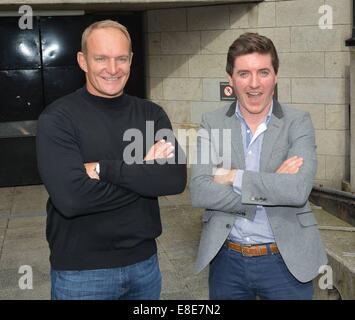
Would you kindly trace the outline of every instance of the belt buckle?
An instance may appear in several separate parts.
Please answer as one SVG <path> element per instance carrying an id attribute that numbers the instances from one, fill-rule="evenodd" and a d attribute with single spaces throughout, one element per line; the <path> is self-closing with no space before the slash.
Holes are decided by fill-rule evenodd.
<path id="1" fill-rule="evenodd" d="M 264 255 L 261 250 L 261 249 L 263 245 L 253 244 L 250 244 L 242 246 L 242 254 L 245 256 L 253 257 L 254 256 L 260 256 Z M 243 247 L 248 247 L 245 249 L 248 249 L 252 247 L 255 247 L 256 251 L 255 253 L 253 252 L 249 253 L 245 253 L 243 249 L 245 248 Z M 266 249 L 267 251 L 267 248 Z"/>
<path id="2" fill-rule="evenodd" d="M 246 245 L 241 245 L 241 252 L 243 256 L 252 256 L 243 249 L 247 249 L 246 250 L 253 246 L 252 244 L 248 244 Z"/>

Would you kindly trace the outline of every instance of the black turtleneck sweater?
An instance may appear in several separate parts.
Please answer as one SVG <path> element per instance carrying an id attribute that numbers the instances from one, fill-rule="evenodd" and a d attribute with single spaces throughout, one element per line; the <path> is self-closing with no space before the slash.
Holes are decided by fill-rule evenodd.
<path id="1" fill-rule="evenodd" d="M 37 136 L 37 153 L 39 172 L 48 192 L 46 236 L 49 244 L 51 266 L 56 270 L 79 270 L 118 267 L 132 264 L 146 259 L 156 252 L 155 238 L 161 234 L 161 225 L 158 201 L 157 196 L 181 193 L 184 189 L 186 182 L 186 164 L 177 164 L 177 158 L 184 159 L 183 152 L 178 145 L 174 137 L 169 139 L 168 134 L 164 135 L 175 144 L 175 161 L 163 164 L 144 162 L 143 158 L 150 146 L 162 137 L 147 137 L 147 120 L 150 127 L 154 124 L 154 133 L 161 129 L 171 129 L 171 123 L 162 108 L 152 102 L 124 94 L 116 98 L 104 98 L 90 95 L 84 87 L 75 92 L 57 100 L 46 108 L 39 118 Z M 100 162 L 100 180 L 90 179 L 86 173 L 84 162 Z M 134 156 L 135 163 L 123 161 L 124 150 Z M 141 132 L 143 139 L 143 150 L 138 149 L 139 141 L 134 140 L 137 136 L 137 132 Z M 132 153 L 132 146 L 138 146 Z"/>

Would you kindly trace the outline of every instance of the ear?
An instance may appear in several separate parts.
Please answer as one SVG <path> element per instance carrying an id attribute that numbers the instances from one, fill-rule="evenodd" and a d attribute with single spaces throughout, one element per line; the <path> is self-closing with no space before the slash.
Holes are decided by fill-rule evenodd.
<path id="1" fill-rule="evenodd" d="M 275 77 L 274 86 L 274 90 L 275 90 L 278 80 L 278 78 L 276 74 Z"/>
<path id="2" fill-rule="evenodd" d="M 232 87 L 233 87 L 233 82 L 232 77 L 228 74 L 227 73 L 229 85 Z"/>
<path id="3" fill-rule="evenodd" d="M 278 81 L 277 75 L 275 75 L 274 87 L 273 94 L 274 97 L 275 93 L 275 92 L 277 84 L 277 79 Z"/>
<path id="4" fill-rule="evenodd" d="M 77 61 L 81 69 L 85 72 L 87 72 L 88 71 L 87 66 L 86 55 L 85 57 L 84 53 L 79 51 L 77 54 Z"/>

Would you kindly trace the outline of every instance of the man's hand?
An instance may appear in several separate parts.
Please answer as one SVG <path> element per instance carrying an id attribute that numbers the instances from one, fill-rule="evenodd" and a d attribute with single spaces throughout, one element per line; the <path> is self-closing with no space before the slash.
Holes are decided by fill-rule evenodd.
<path id="1" fill-rule="evenodd" d="M 230 170 L 222 168 L 218 168 L 214 176 L 214 182 L 225 185 L 233 185 L 233 184 L 237 170 L 235 169 Z"/>
<path id="2" fill-rule="evenodd" d="M 277 169 L 276 173 L 283 174 L 296 174 L 299 170 L 303 164 L 303 158 L 296 156 L 294 156 L 284 161 L 281 166 Z"/>
<path id="3" fill-rule="evenodd" d="M 95 179 L 100 180 L 99 176 L 98 175 L 95 170 L 96 165 L 97 163 L 95 162 L 93 163 L 86 163 L 84 164 L 87 174 L 91 179 Z"/>
<path id="4" fill-rule="evenodd" d="M 174 155 L 173 150 L 174 152 L 174 146 L 169 142 L 167 142 L 163 139 L 156 143 L 152 146 L 147 154 L 144 159 L 146 161 L 158 159 L 167 158 L 172 158 Z"/>

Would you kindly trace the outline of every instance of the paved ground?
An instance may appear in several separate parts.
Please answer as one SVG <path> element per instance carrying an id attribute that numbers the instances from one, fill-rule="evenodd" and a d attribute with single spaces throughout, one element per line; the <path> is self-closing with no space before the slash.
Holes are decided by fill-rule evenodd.
<path id="1" fill-rule="evenodd" d="M 48 247 L 45 237 L 45 206 L 47 199 L 47 194 L 43 186 L 27 186 L 29 187 L 0 188 L 0 299 L 49 299 L 50 295 L 49 263 L 48 258 L 49 254 Z M 159 257 L 163 280 L 162 299 L 208 299 L 207 269 L 198 275 L 193 275 L 193 266 L 201 230 L 202 209 L 193 209 L 190 204 L 189 193 L 185 191 L 182 195 L 165 197 L 160 199 L 163 228 L 163 233 L 158 239 Z M 328 230 L 325 226 L 348 228 L 348 224 L 321 210 L 315 209 L 320 226 L 322 236 L 335 267 L 337 273 L 334 277 L 336 281 L 344 282 L 346 278 L 347 286 L 346 290 L 348 296 L 355 292 L 355 232 L 350 231 Z M 33 290 L 21 290 L 18 284 L 23 274 L 19 268 L 24 265 L 31 266 L 33 271 Z M 355 299 L 354 295 L 350 298 Z"/>
<path id="2" fill-rule="evenodd" d="M 30 187 L 0 188 L 0 299 L 49 299 L 50 295 L 49 263 L 48 259 L 49 252 L 47 243 L 45 239 L 45 225 L 46 221 L 45 208 L 48 195 L 43 186 L 28 186 Z M 207 278 L 207 270 L 197 276 L 193 274 L 193 263 L 198 243 L 200 232 L 201 210 L 191 209 L 188 192 L 176 197 L 164 197 L 160 199 L 160 203 L 162 215 L 163 233 L 158 240 L 160 265 L 163 277 L 162 299 L 208 299 Z M 19 285 L 19 279 L 26 273 L 19 273 L 19 268 L 24 265 L 31 266 L 33 271 L 33 290 L 20 290 Z"/>

